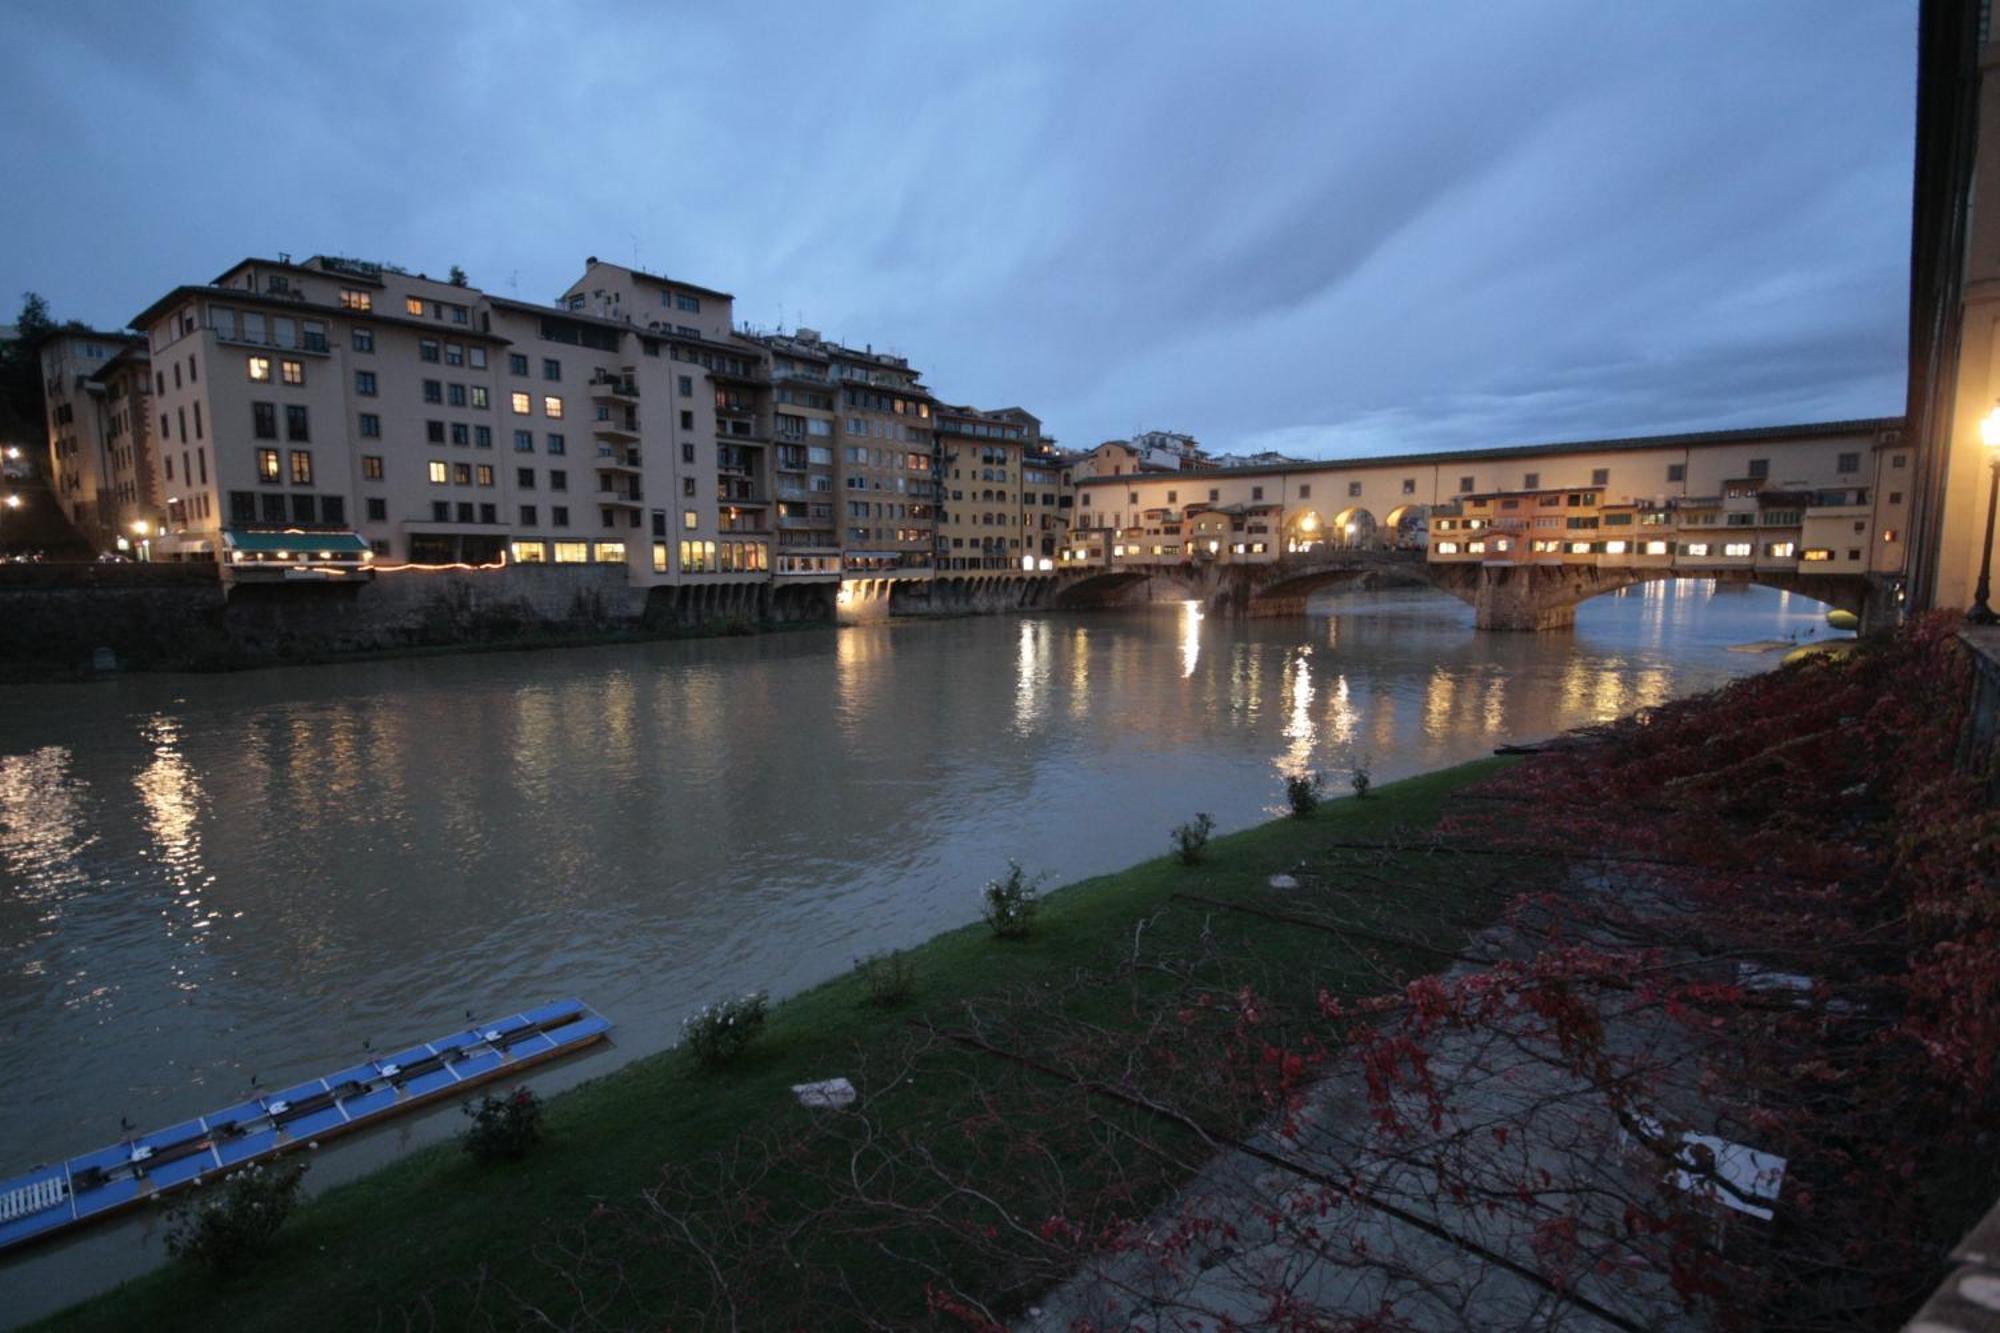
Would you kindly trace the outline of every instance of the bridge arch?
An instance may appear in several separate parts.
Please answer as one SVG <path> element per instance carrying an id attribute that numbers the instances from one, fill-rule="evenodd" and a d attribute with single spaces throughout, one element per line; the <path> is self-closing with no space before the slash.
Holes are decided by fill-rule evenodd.
<path id="1" fill-rule="evenodd" d="M 1388 540 L 1393 545 L 1400 547 L 1420 547 L 1426 542 L 1430 506 L 1409 502 L 1391 509 L 1384 520 Z"/>
<path id="2" fill-rule="evenodd" d="M 1287 516 L 1284 526 L 1284 550 L 1286 554 L 1304 554 L 1323 549 L 1332 538 L 1333 528 L 1316 509 L 1306 508 L 1294 512 Z"/>
<path id="3" fill-rule="evenodd" d="M 1333 541 L 1335 545 L 1350 547 L 1378 544 L 1378 535 L 1381 525 L 1371 511 L 1362 506 L 1356 505 L 1347 507 L 1335 515 L 1333 522 Z"/>
<path id="4" fill-rule="evenodd" d="M 1430 563 L 1425 570 L 1433 583 L 1474 607 L 1476 627 L 1489 630 L 1547 630 L 1572 628 L 1578 605 L 1598 596 L 1646 583 L 1684 579 L 1711 580 L 1721 584 L 1760 585 L 1805 596 L 1835 609 L 1851 611 L 1869 624 L 1872 587 L 1863 575 L 1801 576 L 1793 571 L 1750 568 L 1691 569 L 1668 567 L 1602 567 L 1582 564 L 1502 565 Z"/>

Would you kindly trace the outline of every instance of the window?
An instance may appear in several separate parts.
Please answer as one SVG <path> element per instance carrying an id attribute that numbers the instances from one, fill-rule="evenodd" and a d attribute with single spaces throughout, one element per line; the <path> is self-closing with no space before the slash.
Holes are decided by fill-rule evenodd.
<path id="1" fill-rule="evenodd" d="M 680 412 L 680 427 L 684 430 L 694 430 L 694 417 L 692 411 L 684 410 Z"/>
<path id="2" fill-rule="evenodd" d="M 445 424 L 438 420 L 426 421 L 426 436 L 429 443 L 442 445 L 445 441 Z"/>
<path id="3" fill-rule="evenodd" d="M 520 524 L 525 527 L 531 527 L 538 524 L 538 511 L 535 505 L 526 504 L 519 506 Z"/>
<path id="4" fill-rule="evenodd" d="M 517 452 L 532 452 L 534 447 L 534 433 L 529 430 L 516 430 L 513 434 L 515 448 Z"/>
<path id="5" fill-rule="evenodd" d="M 280 481 L 281 477 L 279 450 L 275 448 L 259 448 L 256 453 L 257 461 L 258 477 L 261 482 L 274 483 Z"/>
<path id="6" fill-rule="evenodd" d="M 678 395 L 684 397 L 692 397 L 692 380 L 690 376 L 682 375 L 678 377 Z"/>
<path id="7" fill-rule="evenodd" d="M 385 475 L 383 455 L 363 455 L 362 460 L 362 467 L 364 479 L 378 481 L 383 480 Z"/>
<path id="8" fill-rule="evenodd" d="M 1416 480 L 1413 478 L 1404 478 L 1401 484 L 1401 493 L 1405 495 L 1414 495 L 1416 492 Z"/>
<path id="9" fill-rule="evenodd" d="M 457 521 L 463 523 L 470 523 L 474 521 L 474 506 L 472 502 L 456 502 L 455 515 Z"/>
<path id="10" fill-rule="evenodd" d="M 377 377 L 375 371 L 357 370 L 354 373 L 355 393 L 360 396 L 376 396 L 378 391 L 377 386 Z"/>
<path id="11" fill-rule="evenodd" d="M 1767 543 L 1766 552 L 1770 558 L 1786 559 L 1795 557 L 1797 547 L 1794 542 L 1783 542 Z"/>
<path id="12" fill-rule="evenodd" d="M 681 447 L 682 451 L 682 458 L 684 462 L 691 463 L 695 461 L 695 445 L 691 442 L 684 442 Z"/>
<path id="13" fill-rule="evenodd" d="M 532 396 L 525 392 L 512 392 L 510 396 L 510 405 L 513 413 L 519 415 L 527 415 L 532 413 Z"/>
<path id="14" fill-rule="evenodd" d="M 407 314 L 413 317 L 421 317 L 424 313 L 424 302 L 418 297 L 407 297 L 405 301 L 405 309 Z"/>
<path id="15" fill-rule="evenodd" d="M 452 480 L 454 485 L 472 485 L 472 465 L 465 463 L 455 463 L 451 465 Z"/>
<path id="16" fill-rule="evenodd" d="M 1726 557 L 1748 557 L 1752 550 L 1751 544 L 1746 542 L 1725 543 L 1723 552 Z"/>
<path id="17" fill-rule="evenodd" d="M 447 484 L 449 477 L 448 465 L 444 461 L 433 460 L 428 463 L 428 478 L 430 483 L 438 485 Z"/>
<path id="18" fill-rule="evenodd" d="M 464 447 L 469 444 L 469 429 L 466 423 L 453 421 L 450 425 L 450 436 L 451 444 L 455 446 Z"/>
<path id="19" fill-rule="evenodd" d="M 1683 545 L 1682 550 L 1683 554 L 1698 557 L 1707 557 L 1711 551 L 1708 543 L 1689 543 Z"/>
<path id="20" fill-rule="evenodd" d="M 1833 557 L 1832 551 L 1827 548 L 1805 548 L 1801 554 L 1802 561 L 1809 563 L 1814 563 L 1830 561 Z"/>
<path id="21" fill-rule="evenodd" d="M 247 358 L 247 372 L 249 380 L 256 382 L 269 382 L 271 378 L 271 358 L 253 355 Z M 178 369 L 176 365 L 176 373 L 178 378 Z"/>
<path id="22" fill-rule="evenodd" d="M 1686 465 L 1682 463 L 1672 463 L 1667 466 L 1667 482 L 1672 483 L 1684 483 L 1686 478 Z"/>
<path id="23" fill-rule="evenodd" d="M 468 395 L 467 396 L 466 386 L 460 383 L 453 383 L 448 386 L 447 399 L 448 404 L 454 407 L 466 407 Z"/>
<path id="24" fill-rule="evenodd" d="M 533 467 L 519 467 L 517 471 L 517 486 L 522 489 L 534 489 L 536 484 L 536 473 Z"/>
<path id="25" fill-rule="evenodd" d="M 441 381 L 428 379 L 423 381 L 422 392 L 423 402 L 440 405 L 443 401 L 443 386 Z"/>
<path id="26" fill-rule="evenodd" d="M 472 368 L 485 369 L 488 364 L 488 356 L 485 348 L 475 346 L 468 349 L 469 364 Z"/>
<path id="27" fill-rule="evenodd" d="M 494 468 L 487 464 L 478 464 L 476 468 L 477 485 L 484 487 L 492 487 L 495 483 L 495 475 Z"/>
<path id="28" fill-rule="evenodd" d="M 354 351 L 360 353 L 373 353 L 375 349 L 374 334 L 372 329 L 364 327 L 354 327 L 350 333 L 351 346 Z"/>
<path id="29" fill-rule="evenodd" d="M 564 416 L 563 399 L 559 396 L 549 395 L 544 397 L 543 402 L 544 415 L 552 419 L 560 419 Z"/>
<path id="30" fill-rule="evenodd" d="M 554 559 L 556 563 L 588 563 L 588 544 L 583 542 L 555 542 L 554 547 Z"/>
<path id="31" fill-rule="evenodd" d="M 310 494 L 294 494 L 290 496 L 292 522 L 309 524 L 316 522 L 315 497 Z"/>
<path id="32" fill-rule="evenodd" d="M 309 451 L 295 450 L 290 452 L 290 471 L 292 483 L 296 485 L 308 485 L 312 483 L 312 459 Z"/>
<path id="33" fill-rule="evenodd" d="M 294 360 L 283 360 L 281 364 L 281 378 L 285 384 L 295 386 L 302 386 L 304 382 L 304 373 L 302 363 Z"/>
<path id="34" fill-rule="evenodd" d="M 356 311 L 367 312 L 372 310 L 372 294 L 363 290 L 342 288 L 339 293 L 339 303 L 342 308 Z"/>
<path id="35" fill-rule="evenodd" d="M 1306 499 L 1310 498 L 1311 490 L 1310 484 L 1301 484 L 1298 489 L 1298 495 L 1300 499 Z M 1172 499 L 1171 493 L 1168 499 Z"/>
<path id="36" fill-rule="evenodd" d="M 567 491 L 567 472 L 560 469 L 549 469 L 549 488 L 556 491 Z"/>
<path id="37" fill-rule="evenodd" d="M 1746 474 L 1748 478 L 1756 480 L 1768 479 L 1769 464 L 1768 459 L 1753 459 L 1749 461 Z"/>
<path id="38" fill-rule="evenodd" d="M 698 297 L 683 293 L 673 293 L 673 303 L 676 309 L 691 312 L 699 312 L 701 308 L 701 303 Z"/>
<path id="39" fill-rule="evenodd" d="M 361 413 L 358 418 L 358 434 L 363 438 L 379 438 L 381 434 L 381 419 L 379 415 L 371 413 Z"/>
<path id="40" fill-rule="evenodd" d="M 530 371 L 529 359 L 526 355 L 517 353 L 510 353 L 508 359 L 510 374 L 525 376 Z"/>
<path id="41" fill-rule="evenodd" d="M 431 521 L 441 523 L 449 520 L 449 502 L 438 500 L 431 503 Z"/>
<path id="42" fill-rule="evenodd" d="M 697 493 L 697 485 L 695 477 L 685 477 L 683 480 L 683 494 L 687 497 L 694 497 Z"/>
<path id="43" fill-rule="evenodd" d="M 490 407 L 489 390 L 483 386 L 472 386 L 470 393 L 470 404 L 472 408 L 483 410 Z"/>
<path id="44" fill-rule="evenodd" d="M 479 521 L 484 524 L 494 524 L 498 522 L 497 505 L 491 502 L 482 502 L 479 506 Z"/>
<path id="45" fill-rule="evenodd" d="M 465 360 L 463 344 L 446 342 L 444 346 L 445 365 L 462 366 Z"/>
<path id="46" fill-rule="evenodd" d="M 287 405 L 285 409 L 286 429 L 286 440 L 304 442 L 310 438 L 308 427 L 308 411 L 304 405 Z"/>
<path id="47" fill-rule="evenodd" d="M 1591 479 L 1591 484 L 1595 486 L 1608 486 L 1610 472 L 1609 468 L 1597 468 L 1592 470 Z"/>
<path id="48" fill-rule="evenodd" d="M 566 443 L 565 436 L 560 433 L 551 432 L 546 437 L 546 451 L 552 455 L 566 455 Z"/>
<path id="49" fill-rule="evenodd" d="M 1848 453 L 1840 453 L 1837 457 L 1837 472 L 1841 474 L 1851 474 L 1860 472 L 1860 455 L 1857 451 Z"/>
<path id="50" fill-rule="evenodd" d="M 1524 474 L 1523 488 L 1530 490 L 1539 488 L 1540 484 L 1539 472 L 1528 472 Z"/>
<path id="51" fill-rule="evenodd" d="M 387 513 L 386 500 L 381 497 L 368 497 L 365 502 L 367 520 L 371 522 L 387 522 Z"/>
<path id="52" fill-rule="evenodd" d="M 1252 491 L 1252 499 L 1255 501 L 1260 501 L 1264 498 L 1262 486 L 1253 486 Z M 1132 502 L 1137 504 L 1137 498 L 1136 493 L 1132 496 Z"/>
<path id="53" fill-rule="evenodd" d="M 493 439 L 491 428 L 485 425 L 475 426 L 473 431 L 475 448 L 488 449 L 492 448 Z"/>
<path id="54" fill-rule="evenodd" d="M 544 358 L 542 364 L 542 377 L 547 381 L 561 381 L 561 369 L 560 360 L 553 358 Z"/>
<path id="55" fill-rule="evenodd" d="M 420 339 L 419 344 L 420 359 L 425 362 L 438 363 L 441 359 L 441 345 L 437 340 L 429 339 Z"/>
<path id="56" fill-rule="evenodd" d="M 683 524 L 685 529 L 692 530 L 699 527 L 699 515 L 697 510 L 687 508 L 683 515 Z"/>
<path id="57" fill-rule="evenodd" d="M 557 527 L 569 527 L 569 509 L 565 506 L 552 506 L 551 513 L 551 523 Z"/>
<path id="58" fill-rule="evenodd" d="M 253 402 L 253 436 L 259 439 L 274 439 L 278 438 L 276 411 L 275 404 L 267 402 Z M 163 416 L 162 435 L 166 434 L 164 417 Z"/>

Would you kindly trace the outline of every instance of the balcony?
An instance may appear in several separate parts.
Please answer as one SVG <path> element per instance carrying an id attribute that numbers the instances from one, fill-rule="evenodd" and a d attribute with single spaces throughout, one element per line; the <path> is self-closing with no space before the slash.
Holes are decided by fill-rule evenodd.
<path id="1" fill-rule="evenodd" d="M 626 450 L 600 446 L 594 466 L 601 472 L 617 471 L 637 473 L 642 470 L 638 450 Z"/>
<path id="2" fill-rule="evenodd" d="M 615 416 L 596 420 L 591 423 L 593 434 L 602 439 L 637 440 L 640 435 L 636 415 L 629 413 L 622 417 Z"/>
<path id="3" fill-rule="evenodd" d="M 623 402 L 637 402 L 639 391 L 636 381 L 630 377 L 612 376 L 599 371 L 589 382 L 591 396 L 595 399 Z"/>
<path id="4" fill-rule="evenodd" d="M 596 493 L 595 499 L 598 504 L 621 508 L 638 509 L 642 507 L 642 491 L 635 485 L 628 491 L 612 486 L 600 486 Z"/>

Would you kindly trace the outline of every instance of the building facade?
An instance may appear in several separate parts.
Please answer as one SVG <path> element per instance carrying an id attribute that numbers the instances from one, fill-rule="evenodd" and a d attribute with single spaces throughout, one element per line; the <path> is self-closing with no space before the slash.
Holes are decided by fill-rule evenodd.
<path id="1" fill-rule="evenodd" d="M 151 539 L 159 501 L 156 459 L 152 448 L 148 361 L 142 340 L 129 335 L 65 328 L 50 336 L 39 348 L 52 490 L 66 517 L 100 552 L 143 545 Z"/>

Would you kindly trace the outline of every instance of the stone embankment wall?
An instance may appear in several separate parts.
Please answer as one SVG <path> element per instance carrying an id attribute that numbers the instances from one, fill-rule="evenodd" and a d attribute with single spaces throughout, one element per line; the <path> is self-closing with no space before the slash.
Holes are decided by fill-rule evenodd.
<path id="1" fill-rule="evenodd" d="M 247 584 L 226 588 L 210 567 L 166 565 L 0 565 L 0 672 L 17 677 L 74 674 L 87 670 L 97 649 L 110 648 L 120 667 L 204 670 L 436 648 L 590 641 L 751 629 L 771 623 L 832 622 L 835 590 L 831 585 L 785 588 L 748 584 L 646 589 L 630 587 L 623 567 L 603 565 L 516 565 L 503 570 L 390 571 L 361 584 Z"/>

